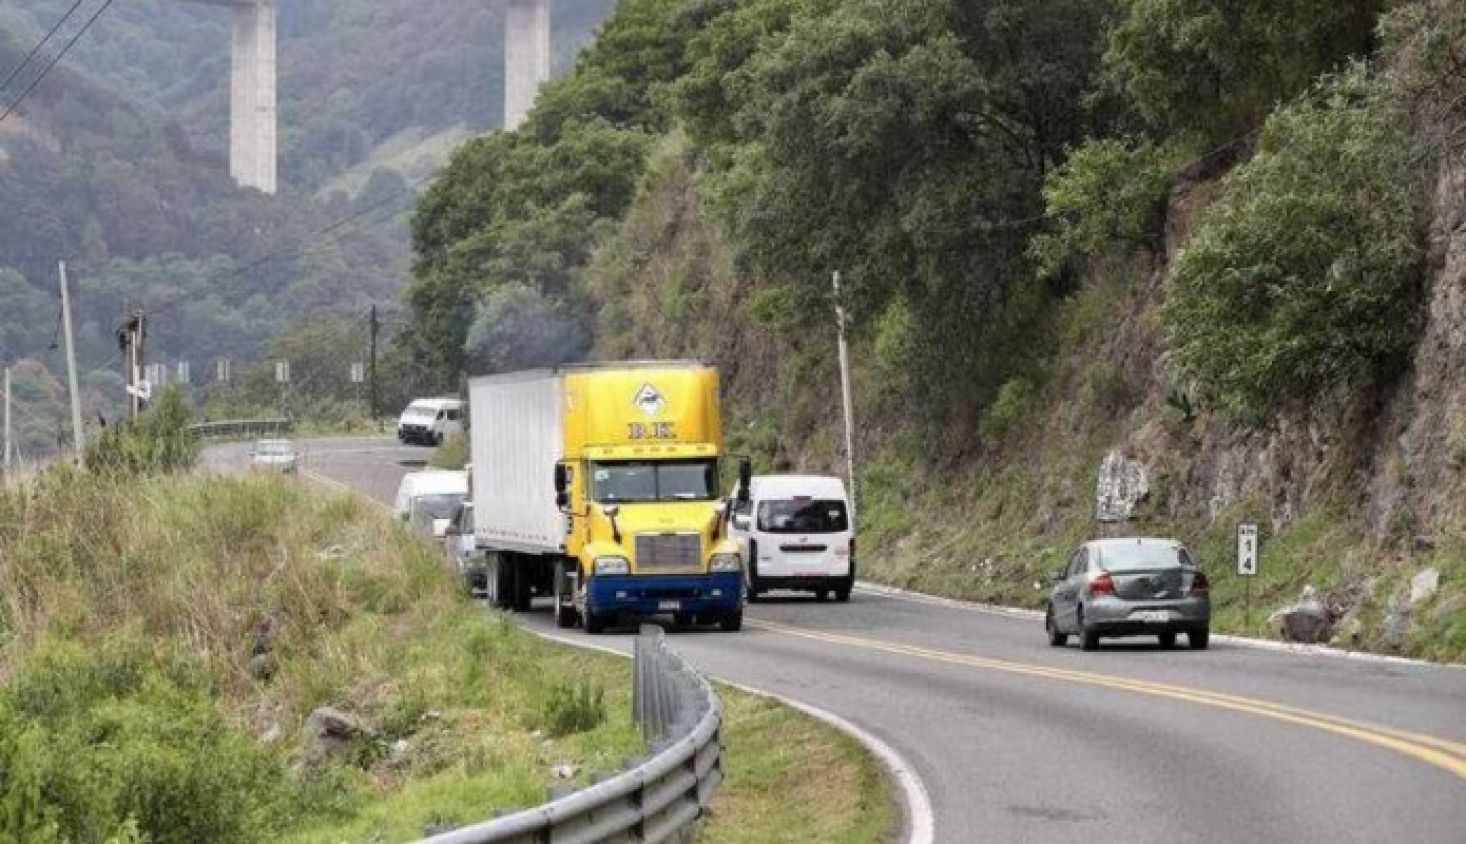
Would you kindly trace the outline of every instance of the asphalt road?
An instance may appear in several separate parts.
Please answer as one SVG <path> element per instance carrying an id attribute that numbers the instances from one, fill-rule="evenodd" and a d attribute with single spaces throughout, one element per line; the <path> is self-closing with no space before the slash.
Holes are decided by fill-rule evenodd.
<path id="1" fill-rule="evenodd" d="M 910 763 L 930 794 L 937 841 L 1070 842 L 1466 842 L 1466 669 L 1282 652 L 1222 641 L 1205 652 L 1108 643 L 1097 653 L 1048 648 L 1039 620 L 994 611 L 866 590 L 844 605 L 795 598 L 750 606 L 745 631 L 674 630 L 674 644 L 697 668 L 718 677 L 769 691 L 831 711 L 883 740 Z M 311 442 L 306 470 L 388 502 L 401 474 L 422 463 L 429 451 L 398 447 L 391 441 L 336 440 Z M 543 633 L 557 635 L 545 606 L 521 619 Z M 630 635 L 595 636 L 594 643 L 629 651 Z M 215 462 L 239 461 L 243 450 L 212 453 Z"/>

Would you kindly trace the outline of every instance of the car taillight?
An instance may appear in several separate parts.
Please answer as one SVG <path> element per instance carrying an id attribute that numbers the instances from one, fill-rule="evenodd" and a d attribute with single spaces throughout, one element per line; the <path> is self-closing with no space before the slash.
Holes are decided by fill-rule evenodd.
<path id="1" fill-rule="evenodd" d="M 1092 595 L 1115 595 L 1115 588 L 1111 575 L 1107 572 L 1099 572 L 1089 583 L 1089 593 Z"/>
<path id="2" fill-rule="evenodd" d="M 1190 590 L 1190 594 L 1194 596 L 1205 596 L 1209 595 L 1209 582 L 1205 574 L 1200 571 L 1196 571 L 1193 576 Z"/>

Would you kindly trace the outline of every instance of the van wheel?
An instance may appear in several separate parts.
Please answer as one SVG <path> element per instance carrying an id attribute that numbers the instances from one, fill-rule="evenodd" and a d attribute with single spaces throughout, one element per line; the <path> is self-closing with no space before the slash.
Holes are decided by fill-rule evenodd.
<path id="1" fill-rule="evenodd" d="M 1188 643 L 1191 648 L 1197 650 L 1207 649 L 1209 645 L 1209 628 L 1198 628 L 1188 632 Z"/>
<path id="2" fill-rule="evenodd" d="M 816 592 L 817 601 L 824 602 L 828 601 L 830 595 L 830 591 L 826 589 L 821 589 Z"/>
<path id="3" fill-rule="evenodd" d="M 727 632 L 736 632 L 741 630 L 743 619 L 743 613 L 740 609 L 721 617 L 719 624 L 721 630 Z"/>
<path id="4" fill-rule="evenodd" d="M 584 628 L 587 634 L 592 635 L 600 635 L 604 633 L 606 628 L 605 617 L 587 611 L 584 616 Z"/>
<path id="5" fill-rule="evenodd" d="M 851 588 L 847 586 L 837 589 L 835 593 L 836 600 L 841 603 L 848 603 L 851 597 Z"/>

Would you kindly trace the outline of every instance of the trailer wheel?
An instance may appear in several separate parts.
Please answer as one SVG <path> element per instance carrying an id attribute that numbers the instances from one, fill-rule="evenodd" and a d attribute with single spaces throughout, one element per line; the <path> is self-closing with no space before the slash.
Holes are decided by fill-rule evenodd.
<path id="1" fill-rule="evenodd" d="M 488 567 L 485 577 L 485 586 L 489 605 L 496 609 L 511 609 L 512 571 L 504 555 L 500 553 L 489 553 L 486 558 Z"/>
<path id="2" fill-rule="evenodd" d="M 522 613 L 527 612 L 531 609 L 533 596 L 532 585 L 527 566 L 523 560 L 515 559 L 511 569 L 511 582 L 512 590 L 509 595 L 510 607 L 514 612 Z"/>

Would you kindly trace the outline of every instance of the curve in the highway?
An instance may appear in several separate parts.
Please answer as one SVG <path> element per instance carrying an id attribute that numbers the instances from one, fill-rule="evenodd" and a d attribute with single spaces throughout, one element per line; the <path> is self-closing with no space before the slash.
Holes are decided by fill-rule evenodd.
<path id="1" fill-rule="evenodd" d="M 928 786 L 938 840 L 1177 842 L 1292 841 L 1346 842 L 1401 841 L 1461 844 L 1466 815 L 1466 671 L 1448 667 L 1337 659 L 1216 643 L 1210 651 L 1195 652 L 1121 643 L 1094 653 L 1048 647 L 1038 622 L 1017 614 L 980 612 L 864 591 L 847 605 L 792 599 L 753 604 L 745 632 L 677 631 L 678 649 L 704 672 L 828 711 L 892 748 Z M 397 481 L 427 451 L 357 443 L 315 445 L 308 471 L 387 501 Z M 530 629 L 557 636 L 547 611 L 519 616 Z M 629 649 L 629 637 L 615 635 L 586 641 L 619 650 Z"/>

